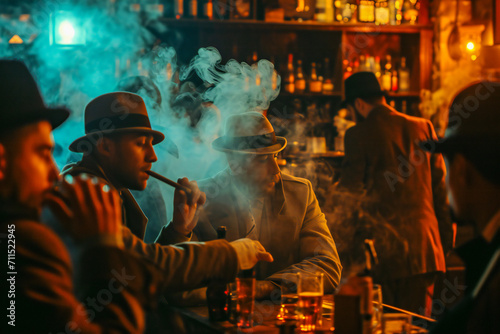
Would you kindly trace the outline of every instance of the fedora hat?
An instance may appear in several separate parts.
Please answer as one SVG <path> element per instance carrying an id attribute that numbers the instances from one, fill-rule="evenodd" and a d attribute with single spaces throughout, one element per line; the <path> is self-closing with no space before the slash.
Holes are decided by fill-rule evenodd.
<path id="1" fill-rule="evenodd" d="M 472 83 L 460 91 L 454 98 L 449 107 L 449 120 L 447 129 L 444 138 L 437 140 L 429 140 L 421 143 L 421 147 L 426 151 L 438 153 L 447 153 L 460 152 L 465 154 L 474 160 L 486 157 L 491 161 L 491 159 L 497 159 L 500 155 L 500 82 L 484 81 Z"/>
<path id="2" fill-rule="evenodd" d="M 230 152 L 252 154 L 258 155 L 278 153 L 286 147 L 287 142 L 286 138 L 282 137 L 276 136 L 273 127 L 266 117 L 257 112 L 245 112 L 245 113 L 229 116 L 225 124 L 225 135 L 214 140 L 211 146 L 216 150 L 224 152 Z"/>
<path id="3" fill-rule="evenodd" d="M 85 109 L 85 135 L 72 142 L 68 149 L 74 152 L 86 152 L 91 149 L 92 145 L 96 143 L 96 138 L 100 138 L 104 134 L 112 134 L 129 133 L 133 132 L 149 134 L 153 136 L 153 144 L 157 144 L 164 140 L 165 137 L 163 133 L 152 129 L 145 104 L 143 100 L 139 95 L 127 92 L 114 92 L 112 93 L 104 94 L 97 97 L 88 103 Z"/>
<path id="4" fill-rule="evenodd" d="M 356 98 L 369 98 L 374 97 L 387 96 L 386 92 L 382 91 L 379 83 L 374 73 L 370 72 L 357 72 L 348 77 L 345 81 L 345 99 L 341 103 L 341 107 L 344 108 L 348 105 L 353 105 Z"/>
<path id="5" fill-rule="evenodd" d="M 48 108 L 44 103 L 38 88 L 37 84 L 24 63 L 16 60 L 0 60 L 0 101 L 1 105 L 0 118 L 0 134 L 25 125 L 31 123 L 43 120 L 47 120 L 51 124 L 54 129 L 64 122 L 69 116 L 69 111 L 65 108 Z"/>

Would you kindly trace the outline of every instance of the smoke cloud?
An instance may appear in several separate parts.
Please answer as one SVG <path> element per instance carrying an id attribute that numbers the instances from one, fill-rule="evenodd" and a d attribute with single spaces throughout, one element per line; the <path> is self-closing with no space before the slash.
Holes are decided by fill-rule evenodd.
<path id="1" fill-rule="evenodd" d="M 157 88 L 161 96 L 156 96 L 145 86 L 136 92 L 144 98 L 151 118 L 152 127 L 165 133 L 179 147 L 179 159 L 174 158 L 163 143 L 154 146 L 159 160 L 152 168 L 174 180 L 181 177 L 197 180 L 213 175 L 226 166 L 225 156 L 211 148 L 211 141 L 222 134 L 224 121 L 229 115 L 250 111 L 265 111 L 278 95 L 280 88 L 280 78 L 271 62 L 262 60 L 255 64 L 239 63 L 233 59 L 222 65 L 220 53 L 214 48 L 204 48 L 187 64 L 179 64 L 174 48 L 160 43 L 157 35 L 167 31 L 167 27 L 156 18 L 155 13 L 135 12 L 121 1 L 109 2 L 100 5 L 86 1 L 39 1 L 30 6 L 9 8 L 9 15 L 0 15 L 0 57 L 20 59 L 27 64 L 39 85 L 46 104 L 50 106 L 64 105 L 72 111 L 70 119 L 53 132 L 56 145 L 54 155 L 57 165 L 61 168 L 69 162 L 79 160 L 81 155 L 69 152 L 68 147 L 71 142 L 84 134 L 83 112 L 86 104 L 97 96 L 117 90 L 128 76 L 147 76 Z M 73 12 L 81 24 L 78 28 L 86 31 L 86 45 L 67 48 L 50 45 L 50 25 L 51 15 L 60 10 Z M 151 191 L 133 193 L 148 216 L 150 211 L 155 216 L 161 217 L 164 210 L 151 195 Z M 148 188 L 160 188 L 170 217 L 172 212 L 173 189 L 157 184 L 155 180 L 150 180 Z M 148 228 L 154 230 L 146 236 L 152 237 L 166 221 L 156 222 L 152 219 Z M 19 35 L 25 43 L 16 45 L 7 43 L 14 34 Z M 196 74 L 205 83 L 198 87 L 188 81 Z M 30 15 L 20 18 L 21 13 Z"/>

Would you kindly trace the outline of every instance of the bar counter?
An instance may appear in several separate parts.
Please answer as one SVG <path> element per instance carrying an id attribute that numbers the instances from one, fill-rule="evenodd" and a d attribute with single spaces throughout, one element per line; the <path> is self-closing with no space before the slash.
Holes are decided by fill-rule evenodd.
<path id="1" fill-rule="evenodd" d="M 160 333 L 171 333 L 184 334 L 184 333 L 209 334 L 257 333 L 276 334 L 280 333 L 279 321 L 276 319 L 280 309 L 280 304 L 269 300 L 255 301 L 254 322 L 254 327 L 248 328 L 237 328 L 236 325 L 228 321 L 220 322 L 211 322 L 208 318 L 208 310 L 206 306 L 188 307 L 187 308 L 161 304 L 158 313 L 159 318 L 158 323 Z M 412 328 L 411 333 L 427 333 L 427 329 L 434 321 L 433 319 L 422 317 L 416 314 L 384 304 L 384 312 L 406 314 L 412 316 Z M 325 295 L 323 302 L 323 314 L 321 327 L 313 333 L 335 333 L 333 325 L 332 309 L 333 299 L 333 295 Z M 294 333 L 301 333 L 298 327 Z M 283 333 L 291 333 L 284 330 Z"/>

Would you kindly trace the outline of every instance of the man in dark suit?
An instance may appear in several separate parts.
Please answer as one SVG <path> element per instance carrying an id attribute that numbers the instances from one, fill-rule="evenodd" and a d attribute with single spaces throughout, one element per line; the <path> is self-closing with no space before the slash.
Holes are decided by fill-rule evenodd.
<path id="1" fill-rule="evenodd" d="M 500 172 L 500 82 L 484 82 L 472 83 L 457 94 L 450 106 L 449 123 L 444 139 L 440 141 L 430 141 L 423 144 L 423 148 L 431 152 L 443 154 L 448 167 L 449 173 L 447 182 L 451 206 L 460 224 L 472 224 L 476 229 L 478 236 L 455 250 L 465 263 L 466 269 L 465 281 L 466 291 L 464 298 L 453 310 L 444 316 L 431 333 L 500 333 Z"/>
<path id="2" fill-rule="evenodd" d="M 383 284 L 384 302 L 421 314 L 430 315 L 432 304 L 433 285 L 438 273 L 445 271 L 445 257 L 443 249 L 451 248 L 452 232 L 445 187 L 445 165 L 441 155 L 431 155 L 422 151 L 419 146 L 420 141 L 437 138 L 432 125 L 428 120 L 402 114 L 389 106 L 374 74 L 370 72 L 358 72 L 345 80 L 345 89 L 346 99 L 343 104 L 354 108 L 358 121 L 357 125 L 349 129 L 345 135 L 345 156 L 343 161 L 340 180 L 337 189 L 353 193 L 363 199 L 363 204 L 372 220 L 370 226 L 355 226 L 366 237 L 374 237 L 381 262 L 374 272 L 374 281 Z"/>

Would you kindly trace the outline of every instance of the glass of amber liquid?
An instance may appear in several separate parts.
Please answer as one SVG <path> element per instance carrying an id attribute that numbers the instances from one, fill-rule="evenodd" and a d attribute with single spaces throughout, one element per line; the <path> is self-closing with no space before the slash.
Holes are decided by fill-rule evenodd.
<path id="1" fill-rule="evenodd" d="M 256 286 L 255 269 L 242 270 L 236 279 L 237 302 L 236 307 L 236 318 L 237 326 L 243 328 L 253 327 L 253 319 L 255 299 Z"/>
<path id="2" fill-rule="evenodd" d="M 314 332 L 320 324 L 322 305 L 322 301 L 324 292 L 323 287 L 323 273 L 317 273 L 313 274 L 307 273 L 298 273 L 298 280 L 297 290 L 298 294 L 298 303 L 297 307 L 300 330 L 304 332 Z"/>
<path id="3" fill-rule="evenodd" d="M 279 320 L 284 321 L 293 320 L 297 320 L 296 309 L 298 301 L 297 284 L 296 280 L 295 282 L 283 280 L 281 284 L 281 306 L 280 311 L 277 317 Z"/>

